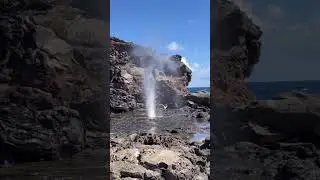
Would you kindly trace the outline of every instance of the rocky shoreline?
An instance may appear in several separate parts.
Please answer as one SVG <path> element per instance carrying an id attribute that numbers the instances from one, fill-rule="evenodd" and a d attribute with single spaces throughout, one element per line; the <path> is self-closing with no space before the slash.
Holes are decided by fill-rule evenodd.
<path id="1" fill-rule="evenodd" d="M 212 156 L 215 167 L 213 169 L 214 177 L 218 179 L 223 178 L 229 179 L 235 177 L 239 179 L 319 179 L 320 172 L 318 160 L 320 158 L 318 129 L 319 119 L 319 97 L 312 95 L 299 92 L 294 92 L 290 93 L 285 93 L 271 100 L 267 100 L 255 101 L 246 107 L 233 109 L 219 108 L 216 109 L 217 113 L 212 115 L 215 120 L 214 127 L 217 138 L 221 141 L 216 142 L 217 148 L 213 152 Z"/>
<path id="2" fill-rule="evenodd" d="M 212 51 L 215 55 L 216 63 L 211 63 L 211 69 L 216 69 L 211 79 L 216 88 L 212 88 L 211 110 L 212 128 L 216 136 L 215 146 L 211 153 L 211 171 L 213 179 L 280 179 L 319 179 L 320 172 L 318 160 L 319 156 L 319 101 L 319 96 L 300 92 L 289 92 L 281 94 L 269 100 L 255 100 L 250 91 L 243 86 L 245 78 L 249 76 L 254 66 L 259 60 L 262 30 L 250 20 L 246 14 L 230 1 L 224 0 L 215 0 L 213 8 L 217 18 L 211 20 L 211 24 L 219 29 L 214 29 L 217 37 Z M 245 74 L 231 70 L 235 66 Z M 226 69 L 222 67 L 230 67 Z"/>
<path id="3" fill-rule="evenodd" d="M 207 179 L 210 173 L 210 165 L 208 156 L 210 155 L 210 143 L 206 140 L 202 143 L 193 143 L 188 140 L 188 138 L 184 138 L 177 132 L 173 132 L 169 135 L 149 134 L 133 134 L 126 136 L 111 137 L 111 145 L 110 149 L 111 155 L 111 177 L 114 179 L 128 179 L 132 178 L 143 179 Z"/>
<path id="4" fill-rule="evenodd" d="M 210 94 L 202 92 L 194 93 L 190 93 L 187 87 L 192 78 L 192 71 L 181 61 L 182 55 L 174 55 L 170 57 L 154 54 L 148 49 L 113 37 L 111 40 L 111 52 L 110 56 L 111 68 L 111 77 L 110 85 L 111 97 L 110 101 L 111 109 L 111 157 L 110 161 L 111 175 L 112 179 L 208 179 L 210 174 L 209 161 L 210 139 L 200 138 L 193 139 L 201 130 L 200 121 L 209 125 L 210 113 Z M 156 118 L 152 119 L 148 118 L 147 113 L 147 108 L 145 104 L 146 98 L 144 87 L 144 79 L 146 68 L 152 62 L 154 70 L 152 72 L 155 79 L 156 87 L 155 91 L 156 97 Z M 207 128 L 203 133 L 209 136 L 209 128 Z"/>
<path id="5" fill-rule="evenodd" d="M 108 119 L 109 109 L 114 116 L 120 113 L 129 113 L 145 109 L 142 81 L 144 66 L 146 62 L 155 57 L 168 59 L 168 64 L 163 67 L 157 64 L 158 70 L 153 72 L 157 81 L 157 104 L 168 105 L 168 110 L 163 111 L 163 117 L 159 118 L 159 123 L 164 122 L 169 123 L 171 115 L 176 122 L 194 123 L 199 119 L 208 122 L 209 116 L 209 95 L 201 95 L 198 102 L 193 102 L 198 95 L 188 93 L 187 86 L 191 79 L 191 72 L 181 61 L 181 55 L 166 57 L 151 54 L 149 50 L 138 45 L 115 38 L 109 39 L 104 31 L 109 25 L 84 8 L 78 9 L 72 6 L 71 1 L 0 1 L 1 12 L 0 23 L 1 51 L 0 56 L 1 63 L 0 76 L 0 146 L 1 178 L 24 179 L 27 175 L 31 178 L 66 177 L 98 179 L 108 177 L 107 170 L 111 167 L 105 162 L 108 158 L 107 150 L 109 142 L 108 125 L 113 121 Z M 112 134 L 111 144 L 114 156 L 120 156 L 112 160 L 116 166 L 112 166 L 112 174 L 116 177 L 122 176 L 122 168 L 127 167 L 120 163 L 122 149 L 131 149 L 137 146 L 142 155 L 152 155 L 151 151 L 160 150 L 171 152 L 173 157 L 183 160 L 187 164 L 162 172 L 163 167 L 144 167 L 137 158 L 137 170 L 146 169 L 158 178 L 162 176 L 174 176 L 185 177 L 191 172 L 195 175 L 208 177 L 208 164 L 206 155 L 201 156 L 201 165 L 197 165 L 195 149 L 201 145 L 190 145 L 190 134 L 198 131 L 192 128 L 185 130 L 178 126 L 173 127 L 169 124 L 159 128 L 160 132 L 152 135 L 155 144 L 147 144 L 132 141 L 124 136 L 125 132 Z M 123 138 L 130 144 L 113 144 Z M 142 138 L 151 138 L 142 132 L 137 135 Z M 82 169 L 90 169 L 96 174 L 85 173 Z M 110 79 L 110 88 L 105 86 L 105 79 Z M 191 165 L 189 172 L 182 172 L 184 167 Z M 177 148 L 180 144 L 186 147 L 185 152 Z M 110 41 L 109 54 L 104 50 Z M 176 112 L 181 113 L 181 117 L 174 117 Z M 109 95 L 111 104 L 105 103 Z M 187 157 L 182 157 L 188 150 Z M 145 175 L 139 171 L 138 176 Z M 163 136 L 169 136 L 162 141 Z M 169 144 L 174 142 L 178 144 Z M 167 165 L 171 163 L 166 161 Z"/>
<path id="6" fill-rule="evenodd" d="M 286 93 L 267 101 L 256 101 L 254 95 L 245 85 L 245 79 L 250 76 L 255 64 L 259 62 L 262 30 L 256 25 L 233 3 L 227 0 L 213 0 L 213 12 L 219 12 L 211 21 L 213 34 L 219 35 L 212 50 L 215 56 L 211 66 L 211 83 L 210 94 L 201 92 L 191 94 L 187 88 L 193 74 L 181 61 L 181 56 L 162 57 L 141 46 L 114 37 L 109 39 L 103 30 L 109 25 L 82 6 L 77 8 L 70 5 L 71 1 L 14 1 L 1 1 L 0 32 L 1 43 L 0 60 L 0 164 L 0 178 L 20 179 L 54 177 L 66 177 L 96 179 L 111 177 L 115 179 L 273 179 L 319 179 L 320 156 L 319 145 L 320 126 L 319 122 L 320 96 L 298 92 Z M 144 65 L 155 57 L 169 59 L 166 66 L 157 63 L 154 73 L 158 85 L 156 90 L 159 115 L 154 121 L 147 119 L 143 86 Z M 208 134 L 208 129 L 201 129 L 199 123 L 212 123 L 215 137 L 192 140 L 192 136 L 201 131 Z M 110 50 L 108 58 L 105 51 L 106 42 L 110 42 Z M 105 79 L 110 79 L 110 89 L 105 87 Z M 111 127 L 111 135 L 107 130 L 109 123 Z M 110 95 L 110 105 L 105 103 Z M 110 109 L 111 119 L 106 118 Z M 105 162 L 109 157 L 110 165 Z M 106 149 L 110 149 L 110 158 Z"/>

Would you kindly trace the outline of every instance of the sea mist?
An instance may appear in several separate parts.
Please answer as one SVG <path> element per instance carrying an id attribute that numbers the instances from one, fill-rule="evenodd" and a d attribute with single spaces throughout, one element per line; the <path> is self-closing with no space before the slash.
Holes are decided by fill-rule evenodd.
<path id="1" fill-rule="evenodd" d="M 157 93 L 156 95 L 157 84 L 156 71 L 160 72 L 164 72 L 170 70 L 168 71 L 173 72 L 177 71 L 178 67 L 177 63 L 174 63 L 174 62 L 170 60 L 169 56 L 165 55 L 157 55 L 150 49 L 146 49 L 139 47 L 140 48 L 135 48 L 133 52 L 134 56 L 139 57 L 140 61 L 140 66 L 144 68 L 143 85 L 144 92 L 145 98 L 145 102 L 147 114 L 149 119 L 153 119 L 157 117 L 157 107 L 156 109 Z"/>

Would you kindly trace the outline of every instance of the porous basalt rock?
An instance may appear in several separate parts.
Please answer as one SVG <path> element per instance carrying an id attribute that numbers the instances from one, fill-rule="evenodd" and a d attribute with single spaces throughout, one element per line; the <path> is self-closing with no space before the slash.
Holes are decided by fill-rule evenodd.
<path id="1" fill-rule="evenodd" d="M 169 58 L 165 56 L 157 55 L 153 54 L 150 50 L 134 44 L 127 42 L 114 37 L 111 40 L 110 58 L 110 85 L 112 94 L 111 103 L 111 110 L 114 112 L 120 112 L 129 111 L 135 109 L 137 103 L 144 103 L 145 96 L 143 87 L 144 87 L 143 81 L 146 68 L 151 65 L 155 67 L 152 72 L 156 81 L 156 89 L 157 103 L 166 104 L 170 107 L 176 107 L 184 103 L 184 99 L 189 93 L 187 87 L 191 79 L 191 71 L 181 60 L 181 55 L 174 55 Z M 120 97 L 122 98 L 115 98 Z"/>
<path id="2" fill-rule="evenodd" d="M 214 102 L 219 103 L 227 104 L 232 106 L 246 103 L 255 98 L 254 94 L 246 87 L 244 80 L 250 76 L 255 64 L 259 62 L 261 42 L 262 31 L 245 13 L 241 11 L 239 7 L 229 0 L 213 0 L 212 10 L 215 14 L 211 20 L 211 25 L 212 43 L 211 50 L 213 57 L 211 64 L 211 92 L 214 98 Z"/>
<path id="3" fill-rule="evenodd" d="M 11 1 L 1 1 L 0 28 L 0 67 L 0 93 L 1 99 L 0 127 L 1 161 L 9 160 L 14 161 L 36 161 L 40 159 L 57 159 L 69 156 L 81 150 L 86 144 L 85 131 L 106 131 L 107 118 L 100 116 L 108 111 L 104 103 L 107 96 L 105 92 L 105 85 L 102 80 L 109 77 L 105 72 L 107 61 L 105 50 L 107 37 L 103 29 L 107 25 L 102 21 L 86 18 L 83 11 L 68 6 L 70 1 L 22 1 L 15 0 Z M 86 27 L 95 27 L 90 29 Z"/>
<path id="4" fill-rule="evenodd" d="M 105 10 L 97 11 L 94 3 L 90 2 L 88 6 L 79 1 L 61 0 L 35 0 L 31 1 L 13 0 L 11 1 L 0 1 L 0 95 L 1 116 L 0 125 L 1 158 L 3 162 L 8 159 L 16 161 L 47 159 L 58 159 L 69 153 L 70 155 L 81 150 L 88 142 L 88 133 L 96 133 L 107 130 L 109 109 L 114 112 L 130 111 L 140 106 L 144 99 L 142 85 L 144 70 L 143 65 L 146 61 L 147 55 L 139 56 L 131 50 L 141 51 L 146 54 L 152 52 L 144 47 L 115 38 L 109 39 L 107 31 L 108 23 L 98 19 L 105 19 L 101 13 Z M 187 86 L 191 79 L 191 71 L 181 62 L 181 58 L 174 62 L 162 71 L 153 71 L 159 85 L 157 90 L 159 103 L 167 104 L 172 107 L 180 106 L 176 102 L 189 94 Z M 110 90 L 106 83 L 106 79 L 110 79 Z M 106 52 L 109 43 L 111 48 Z M 110 98 L 110 103 L 106 104 Z"/>
<path id="5" fill-rule="evenodd" d="M 111 177 L 115 179 L 135 178 L 146 179 L 208 179 L 210 165 L 208 160 L 209 152 L 209 148 L 199 148 L 202 144 L 190 146 L 187 139 L 182 138 L 177 135 L 161 135 L 139 134 L 135 134 L 135 140 L 131 140 L 130 135 L 125 135 L 125 134 L 118 137 L 111 137 L 111 149 L 112 154 L 110 168 L 111 166 Z"/>

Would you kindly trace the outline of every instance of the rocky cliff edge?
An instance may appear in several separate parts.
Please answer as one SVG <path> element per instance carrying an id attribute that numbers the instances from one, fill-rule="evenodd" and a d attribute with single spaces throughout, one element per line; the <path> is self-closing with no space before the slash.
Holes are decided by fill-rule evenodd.
<path id="1" fill-rule="evenodd" d="M 255 99 L 254 95 L 246 86 L 244 80 L 250 76 L 254 68 L 254 65 L 259 62 L 260 54 L 262 30 L 235 4 L 231 1 L 227 0 L 214 0 L 212 7 L 213 17 L 211 20 L 211 34 L 212 38 L 211 53 L 212 58 L 211 63 L 211 93 L 216 103 L 221 103 L 233 106 L 236 105 L 245 104 L 251 100 Z"/>
<path id="2" fill-rule="evenodd" d="M 189 94 L 187 87 L 191 80 L 192 72 L 181 60 L 181 55 L 174 55 L 170 57 L 165 55 L 158 55 L 152 52 L 151 50 L 113 37 L 111 40 L 111 47 L 109 56 L 110 62 L 110 89 L 111 93 L 110 100 L 110 104 L 112 112 L 120 112 L 129 111 L 137 108 L 143 106 L 146 98 L 144 88 L 144 76 L 153 73 L 156 83 L 156 89 L 157 103 L 166 104 L 170 107 L 178 107 L 183 104 Z M 148 68 L 152 66 L 152 69 L 149 73 Z"/>
<path id="3" fill-rule="evenodd" d="M 0 111 L 0 160 L 23 161 L 45 159 L 59 159 L 66 152 L 74 154 L 92 142 L 87 137 L 93 132 L 106 131 L 109 121 L 107 114 L 108 105 L 114 113 L 131 110 L 143 102 L 141 83 L 141 74 L 143 70 L 139 60 L 146 58 L 130 55 L 130 48 L 144 49 L 135 45 L 112 38 L 110 57 L 106 56 L 106 48 L 110 41 L 105 31 L 109 26 L 104 21 L 89 17 L 87 13 L 70 5 L 71 1 L 25 1 L 15 0 L 13 1 L 0 1 L 1 12 L 0 17 Z M 191 78 L 191 73 L 179 60 L 182 56 L 175 56 L 171 60 L 176 66 L 178 74 L 172 73 L 168 77 L 168 72 L 154 71 L 159 85 L 158 90 L 164 103 L 174 105 L 172 99 L 188 95 L 187 86 Z M 106 103 L 109 88 L 106 84 L 106 79 L 110 79 L 110 105 Z M 110 72 L 108 72 L 108 60 L 110 60 Z"/>

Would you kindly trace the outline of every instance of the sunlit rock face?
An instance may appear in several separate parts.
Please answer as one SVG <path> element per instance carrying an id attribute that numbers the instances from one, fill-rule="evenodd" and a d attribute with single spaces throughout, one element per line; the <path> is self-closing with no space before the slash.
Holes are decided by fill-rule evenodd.
<path id="1" fill-rule="evenodd" d="M 141 103 L 146 104 L 146 98 L 148 97 L 146 94 L 147 89 L 153 89 L 153 85 L 145 89 L 145 87 L 150 85 L 151 81 L 146 84 L 146 76 L 154 78 L 154 86 L 155 104 L 166 104 L 170 107 L 178 107 L 183 103 L 185 98 L 183 98 L 189 94 L 187 87 L 191 80 L 192 72 L 181 60 L 181 55 L 175 55 L 171 57 L 154 53 L 148 49 L 132 43 L 126 42 L 117 38 L 111 38 L 111 44 L 110 55 L 109 57 L 111 66 L 110 71 L 111 103 L 111 110 L 115 112 L 131 111 L 138 107 L 136 105 Z"/>

